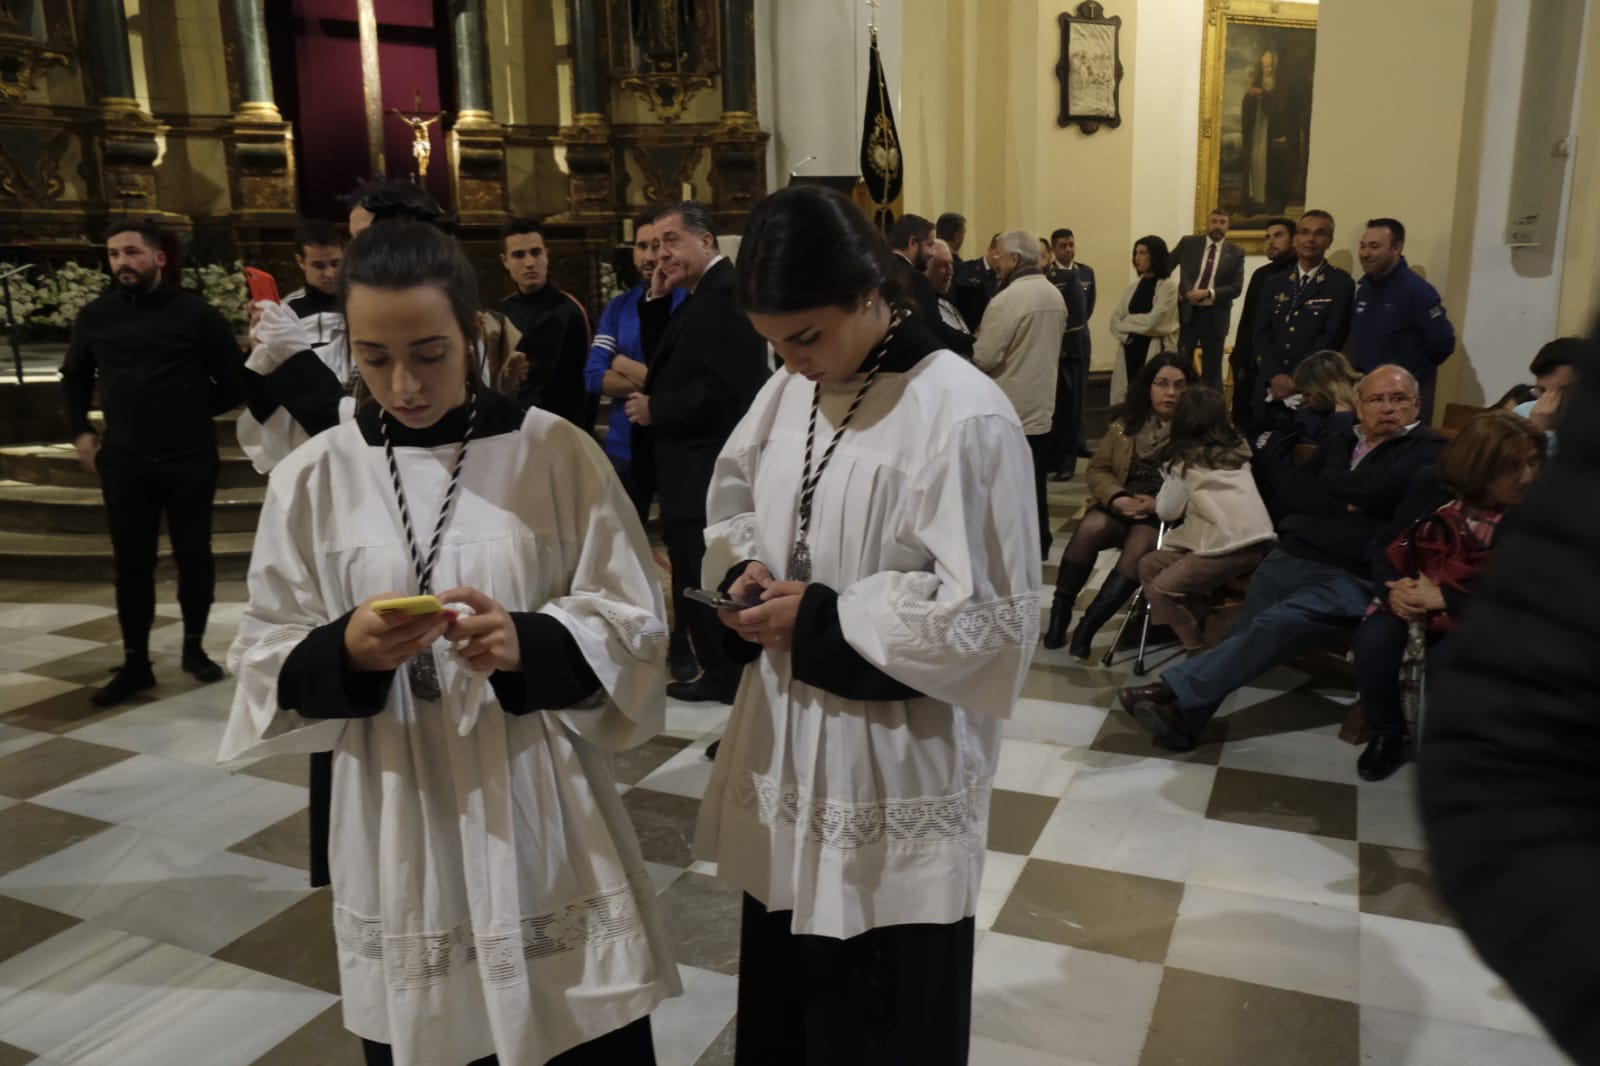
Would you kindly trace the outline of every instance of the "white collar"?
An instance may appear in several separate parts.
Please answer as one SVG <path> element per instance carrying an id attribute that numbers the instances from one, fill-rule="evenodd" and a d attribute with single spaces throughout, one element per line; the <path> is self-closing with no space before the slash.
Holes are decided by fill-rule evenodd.
<path id="1" fill-rule="evenodd" d="M 702 273 L 700 280 L 696 282 L 696 285 L 688 290 L 691 295 L 703 280 L 706 274 L 719 263 L 727 257 L 720 253 L 715 255 Z"/>

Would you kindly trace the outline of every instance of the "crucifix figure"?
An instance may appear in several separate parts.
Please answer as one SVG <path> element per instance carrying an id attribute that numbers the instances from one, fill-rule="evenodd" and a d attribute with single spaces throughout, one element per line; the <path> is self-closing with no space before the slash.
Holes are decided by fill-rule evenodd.
<path id="1" fill-rule="evenodd" d="M 425 182 L 431 153 L 431 142 L 428 128 L 443 117 L 445 111 L 428 116 L 421 111 L 420 91 L 415 91 L 414 96 L 414 109 L 409 113 L 394 109 L 390 110 L 403 120 L 412 130 L 414 139 L 412 149 L 418 168 L 418 183 Z"/>
<path id="2" fill-rule="evenodd" d="M 869 7 L 869 30 L 873 32 L 877 31 L 876 20 L 876 16 L 877 10 L 880 5 L 880 0 L 865 0 L 866 5 Z"/>

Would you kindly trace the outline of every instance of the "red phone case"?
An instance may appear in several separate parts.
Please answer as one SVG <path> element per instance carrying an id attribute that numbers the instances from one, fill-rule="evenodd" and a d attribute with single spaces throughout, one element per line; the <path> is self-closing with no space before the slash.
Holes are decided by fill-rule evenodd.
<path id="1" fill-rule="evenodd" d="M 279 291 L 273 276 L 264 271 L 251 267 L 246 267 L 245 272 L 247 279 L 252 303 L 264 300 L 275 302 L 280 302 Z"/>

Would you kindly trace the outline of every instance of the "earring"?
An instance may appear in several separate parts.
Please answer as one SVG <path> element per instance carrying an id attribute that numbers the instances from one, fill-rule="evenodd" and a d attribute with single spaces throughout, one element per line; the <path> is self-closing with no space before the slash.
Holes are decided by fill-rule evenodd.
<path id="1" fill-rule="evenodd" d="M 875 300 L 870 298 L 865 301 L 864 308 L 869 309 L 874 306 Z"/>

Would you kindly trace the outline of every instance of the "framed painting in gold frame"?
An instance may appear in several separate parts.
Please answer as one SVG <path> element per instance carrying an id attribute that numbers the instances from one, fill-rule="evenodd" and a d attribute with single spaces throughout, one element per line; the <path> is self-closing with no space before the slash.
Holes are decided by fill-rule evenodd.
<path id="1" fill-rule="evenodd" d="M 1199 145 L 1195 210 L 1197 230 L 1203 231 L 1209 213 L 1219 206 L 1234 218 L 1230 236 L 1250 252 L 1261 252 L 1266 221 L 1277 214 L 1295 218 L 1304 210 L 1316 48 L 1317 5 L 1276 0 L 1206 0 L 1200 100 Z"/>

